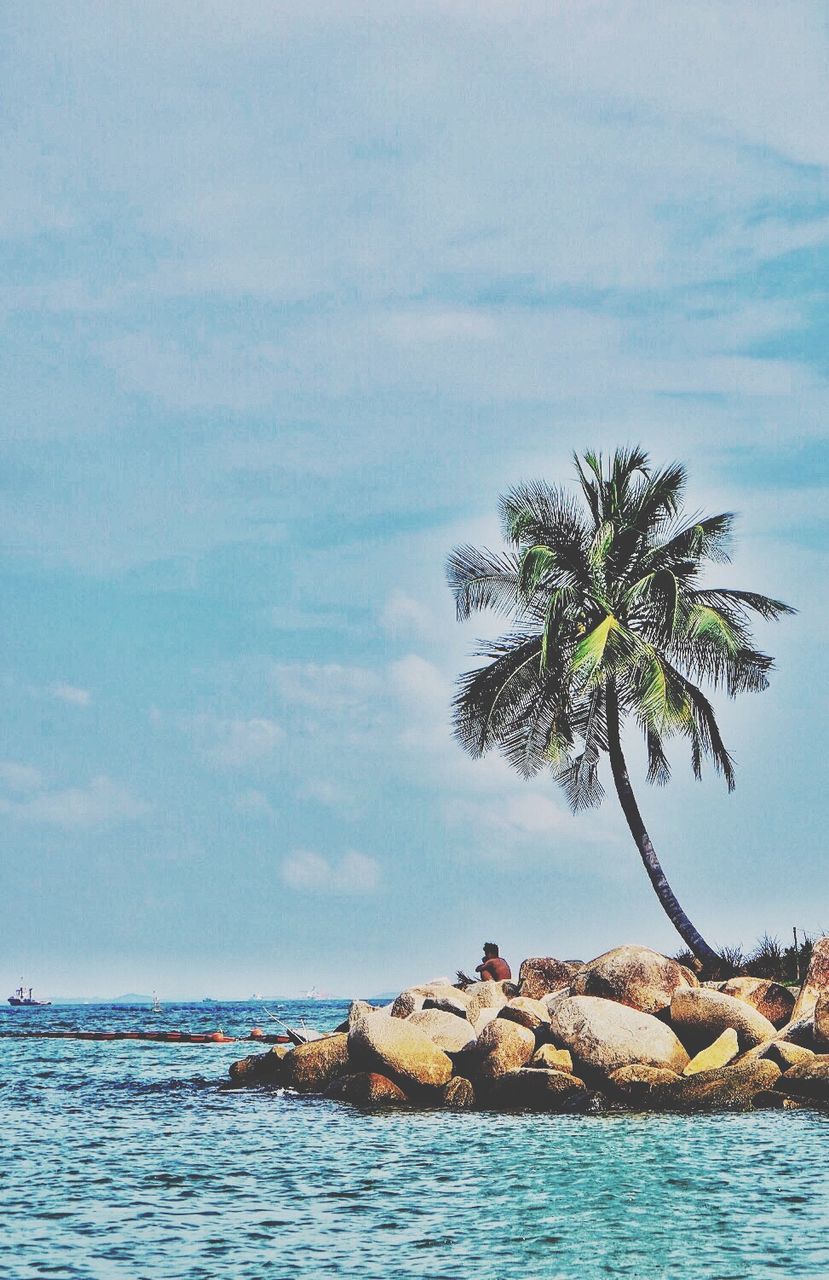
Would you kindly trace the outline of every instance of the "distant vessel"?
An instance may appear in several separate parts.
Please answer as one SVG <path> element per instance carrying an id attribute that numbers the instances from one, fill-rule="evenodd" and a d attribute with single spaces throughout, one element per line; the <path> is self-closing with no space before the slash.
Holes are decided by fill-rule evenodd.
<path id="1" fill-rule="evenodd" d="M 261 1001 L 266 998 L 260 993 L 253 993 L 250 998 L 250 1001 Z"/>
<path id="2" fill-rule="evenodd" d="M 156 992 L 154 990 L 152 999 L 151 1012 L 158 1013 L 163 1011 L 163 1007 Z"/>
<path id="3" fill-rule="evenodd" d="M 34 998 L 32 986 L 26 988 L 21 984 L 13 995 L 8 997 L 9 1004 L 15 1007 L 45 1007 L 50 1006 L 52 1002 L 49 1000 L 41 1000 Z"/>
<path id="4" fill-rule="evenodd" d="M 302 998 L 309 1000 L 326 1000 L 329 998 L 327 993 L 319 990 L 315 985 L 312 988 L 305 992 Z"/>

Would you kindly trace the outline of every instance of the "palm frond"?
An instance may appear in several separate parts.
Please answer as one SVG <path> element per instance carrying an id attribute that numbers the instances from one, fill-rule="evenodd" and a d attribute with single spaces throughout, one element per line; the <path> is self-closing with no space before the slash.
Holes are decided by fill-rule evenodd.
<path id="1" fill-rule="evenodd" d="M 457 548 L 448 556 L 446 569 L 448 584 L 455 598 L 458 620 L 466 620 L 473 612 L 490 608 L 507 616 L 514 611 L 518 600 L 519 580 L 519 565 L 517 555 L 509 552 L 496 553 L 466 545 Z"/>
<path id="2" fill-rule="evenodd" d="M 491 660 L 487 664 L 464 674 L 458 680 L 458 691 L 453 702 L 453 726 L 456 737 L 474 758 L 480 756 L 514 728 L 515 723 L 541 691 L 540 672 L 540 636 L 533 635 L 510 635 L 482 647 L 480 655 Z"/>
<path id="3" fill-rule="evenodd" d="M 555 780 L 561 785 L 571 809 L 575 812 L 598 806 L 602 803 L 605 792 L 598 775 L 599 754 L 586 749 L 582 753 L 554 771 Z"/>
<path id="4" fill-rule="evenodd" d="M 796 615 L 797 609 L 781 601 L 758 593 L 728 588 L 709 588 L 693 590 L 692 599 L 719 609 L 733 609 L 745 616 L 750 610 L 765 619 L 775 620 L 784 615 Z"/>
<path id="5" fill-rule="evenodd" d="M 729 547 L 734 521 L 734 514 L 727 512 L 686 523 L 665 542 L 653 548 L 648 557 L 651 567 L 676 567 L 687 561 L 697 564 L 705 560 L 718 563 L 729 562 Z"/>

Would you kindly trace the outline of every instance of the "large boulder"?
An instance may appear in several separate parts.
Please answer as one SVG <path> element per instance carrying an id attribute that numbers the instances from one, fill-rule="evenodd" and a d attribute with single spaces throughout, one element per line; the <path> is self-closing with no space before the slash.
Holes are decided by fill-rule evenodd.
<path id="1" fill-rule="evenodd" d="M 275 1046 L 269 1052 L 249 1056 L 232 1064 L 229 1069 L 230 1080 L 240 1085 L 277 1085 L 284 1082 L 283 1060 L 289 1051 L 283 1046 Z"/>
<path id="2" fill-rule="evenodd" d="M 829 1048 L 829 992 L 823 992 L 818 997 L 813 1012 L 813 1036 L 816 1049 L 822 1052 Z"/>
<path id="3" fill-rule="evenodd" d="M 737 1032 L 741 1050 L 775 1039 L 776 1030 L 771 1022 L 745 1001 L 712 989 L 683 987 L 676 990 L 671 1000 L 670 1017 L 671 1024 L 680 1035 L 684 1043 L 696 1049 L 708 1044 L 729 1027 Z"/>
<path id="4" fill-rule="evenodd" d="M 463 1076 L 454 1076 L 441 1090 L 439 1099 L 442 1106 L 452 1110 L 465 1110 L 474 1109 L 476 1102 L 474 1088 L 471 1082 Z"/>
<path id="5" fill-rule="evenodd" d="M 493 1105 L 509 1109 L 560 1110 L 573 1109 L 575 1103 L 584 1105 L 587 1099 L 586 1087 L 583 1081 L 569 1073 L 541 1068 L 526 1067 L 509 1072 L 498 1079 L 490 1098 Z"/>
<path id="6" fill-rule="evenodd" d="M 425 1033 L 433 1043 L 448 1054 L 459 1053 L 474 1047 L 476 1040 L 475 1031 L 468 1021 L 444 1010 L 432 1007 L 425 1007 L 420 1011 L 413 1014 L 407 1020 L 408 1025 L 417 1027 Z"/>
<path id="7" fill-rule="evenodd" d="M 772 1088 L 780 1077 L 779 1067 L 768 1058 L 720 1067 L 691 1076 L 684 1076 L 656 1090 L 653 1101 L 662 1108 L 682 1110 L 711 1109 L 740 1109 L 752 1107 L 755 1097 Z"/>
<path id="8" fill-rule="evenodd" d="M 391 1016 L 398 1018 L 407 1018 L 413 1013 L 422 1009 L 427 999 L 433 1000 L 443 998 L 451 999 L 462 998 L 464 993 L 444 980 L 416 985 L 401 992 L 392 1003 L 390 1010 Z"/>
<path id="9" fill-rule="evenodd" d="M 651 1015 L 614 1001 L 592 996 L 570 996 L 549 1007 L 551 1015 L 550 1034 L 556 1044 L 569 1050 L 577 1067 L 602 1076 L 608 1075 L 620 1067 L 633 1063 L 666 1068 L 680 1073 L 688 1063 L 688 1054 L 672 1029 Z"/>
<path id="10" fill-rule="evenodd" d="M 579 965 L 550 957 L 533 957 L 524 960 L 519 968 L 519 995 L 538 1000 L 549 994 L 568 986 Z"/>
<path id="11" fill-rule="evenodd" d="M 737 1033 L 733 1028 L 727 1028 L 712 1044 L 698 1053 L 684 1069 L 683 1075 L 689 1076 L 724 1066 L 731 1062 L 739 1053 L 739 1043 Z"/>
<path id="12" fill-rule="evenodd" d="M 450 1079 L 452 1074 L 452 1063 L 447 1054 L 437 1046 L 421 1028 L 397 1017 L 376 1017 L 371 1015 L 356 1023 L 348 1035 L 348 1053 L 351 1063 L 358 1068 L 390 1076 L 401 1084 L 404 1089 L 408 1086 L 440 1087 Z"/>
<path id="13" fill-rule="evenodd" d="M 653 1099 L 658 1093 L 660 1087 L 679 1079 L 678 1073 L 667 1068 L 652 1066 L 640 1063 L 633 1063 L 617 1069 L 610 1074 L 608 1084 L 611 1094 L 633 1107 L 649 1108 L 653 1103 Z"/>
<path id="14" fill-rule="evenodd" d="M 546 1005 L 540 1001 L 523 996 L 519 996 L 509 1001 L 498 1013 L 499 1017 L 516 1022 L 532 1031 L 536 1031 L 549 1025 L 550 1018 Z"/>
<path id="15" fill-rule="evenodd" d="M 812 1050 L 783 1040 L 777 1040 L 766 1046 L 762 1046 L 757 1050 L 758 1056 L 767 1057 L 776 1063 L 784 1073 L 792 1066 L 809 1062 L 817 1056 Z"/>
<path id="16" fill-rule="evenodd" d="M 779 1079 L 776 1087 L 787 1094 L 825 1104 L 829 1102 L 829 1055 L 815 1055 L 811 1061 L 798 1063 L 788 1068 Z"/>
<path id="17" fill-rule="evenodd" d="M 512 981 L 506 980 L 501 982 L 489 981 L 476 982 L 465 989 L 469 1000 L 467 1017 L 474 1024 L 477 1020 L 480 1012 L 484 1009 L 494 1008 L 498 1009 L 504 1006 L 511 999 L 518 995 L 518 988 Z"/>
<path id="18" fill-rule="evenodd" d="M 791 1016 L 791 1021 L 795 1023 L 813 1012 L 819 996 L 829 991 L 829 937 L 823 937 L 815 941 L 805 979 L 798 994 Z"/>
<path id="19" fill-rule="evenodd" d="M 408 1104 L 406 1094 L 395 1082 L 378 1073 L 366 1072 L 357 1072 L 338 1077 L 328 1088 L 326 1096 L 362 1106 L 399 1106 Z"/>
<path id="20" fill-rule="evenodd" d="M 497 1017 L 483 1029 L 478 1037 L 474 1058 L 474 1068 L 477 1078 L 484 1082 L 490 1082 L 525 1065 L 530 1059 L 535 1049 L 535 1036 L 531 1031 L 517 1023 Z"/>
<path id="21" fill-rule="evenodd" d="M 674 960 L 645 947 L 626 944 L 603 954 L 582 967 L 572 978 L 571 994 L 597 997 L 612 1000 L 649 1014 L 656 1014 L 670 1005 L 674 990 L 689 985 L 696 987 L 698 983 L 696 977 Z"/>
<path id="22" fill-rule="evenodd" d="M 436 993 L 425 998 L 422 1006 L 424 1010 L 435 1009 L 450 1013 L 467 1021 L 469 1012 L 470 998 L 465 991 L 453 988 L 446 993 Z"/>
<path id="23" fill-rule="evenodd" d="M 323 1092 L 335 1077 L 344 1070 L 348 1062 L 348 1035 L 344 1033 L 335 1033 L 298 1046 L 284 1056 L 283 1063 L 284 1083 L 300 1092 Z"/>
<path id="24" fill-rule="evenodd" d="M 794 995 L 783 985 L 771 980 L 746 976 L 738 976 L 718 984 L 718 989 L 723 993 L 745 1001 L 753 1007 L 771 1022 L 776 1028 L 780 1028 L 790 1021 L 795 1001 Z"/>
<path id="25" fill-rule="evenodd" d="M 552 1044 L 543 1044 L 532 1057 L 530 1065 L 537 1067 L 544 1067 L 573 1074 L 573 1066 L 572 1057 L 568 1050 L 555 1048 Z"/>

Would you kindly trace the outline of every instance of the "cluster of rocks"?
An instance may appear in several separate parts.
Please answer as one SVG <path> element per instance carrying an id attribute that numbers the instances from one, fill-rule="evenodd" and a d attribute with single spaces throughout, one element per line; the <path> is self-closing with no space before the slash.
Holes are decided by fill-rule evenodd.
<path id="1" fill-rule="evenodd" d="M 747 977 L 701 985 L 690 969 L 645 947 L 622 946 L 583 965 L 536 957 L 522 962 L 518 982 L 479 982 L 462 989 L 442 981 L 404 990 L 391 1005 L 380 1008 L 355 1001 L 344 1024 L 334 1033 L 289 1050 L 281 1046 L 232 1064 L 232 1083 L 277 1085 L 363 1105 L 588 1111 L 614 1107 L 671 1110 L 829 1105 L 829 936 L 816 943 L 809 970 L 798 994 L 773 981 Z"/>

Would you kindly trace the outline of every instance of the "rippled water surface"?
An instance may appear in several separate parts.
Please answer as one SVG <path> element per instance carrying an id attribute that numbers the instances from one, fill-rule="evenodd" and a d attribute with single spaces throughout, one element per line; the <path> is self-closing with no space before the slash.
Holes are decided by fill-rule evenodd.
<path id="1" fill-rule="evenodd" d="M 61 1280 L 268 1280 L 341 1276 L 378 1280 L 400 1277 L 494 1280 L 552 1280 L 556 1277 L 703 1277 L 707 1278 L 829 1277 L 829 1116 L 807 1111 L 697 1117 L 620 1115 L 576 1117 L 439 1113 L 365 1113 L 333 1103 L 266 1091 L 219 1091 L 229 1064 L 250 1048 L 239 1044 L 200 1046 L 1 1038 L 0 1043 L 0 1276 L 23 1280 L 49 1276 Z M 0 1030 L 47 1025 L 85 1028 L 170 1026 L 215 1030 L 217 1010 L 200 1005 L 168 1008 L 160 1018 L 141 1010 L 86 1006 L 0 1013 Z M 223 1006 L 219 1016 L 226 1033 L 243 1034 L 263 1015 L 255 1006 Z M 281 1007 L 291 1020 L 304 1011 L 323 1030 L 337 1025 L 346 1006 Z"/>

